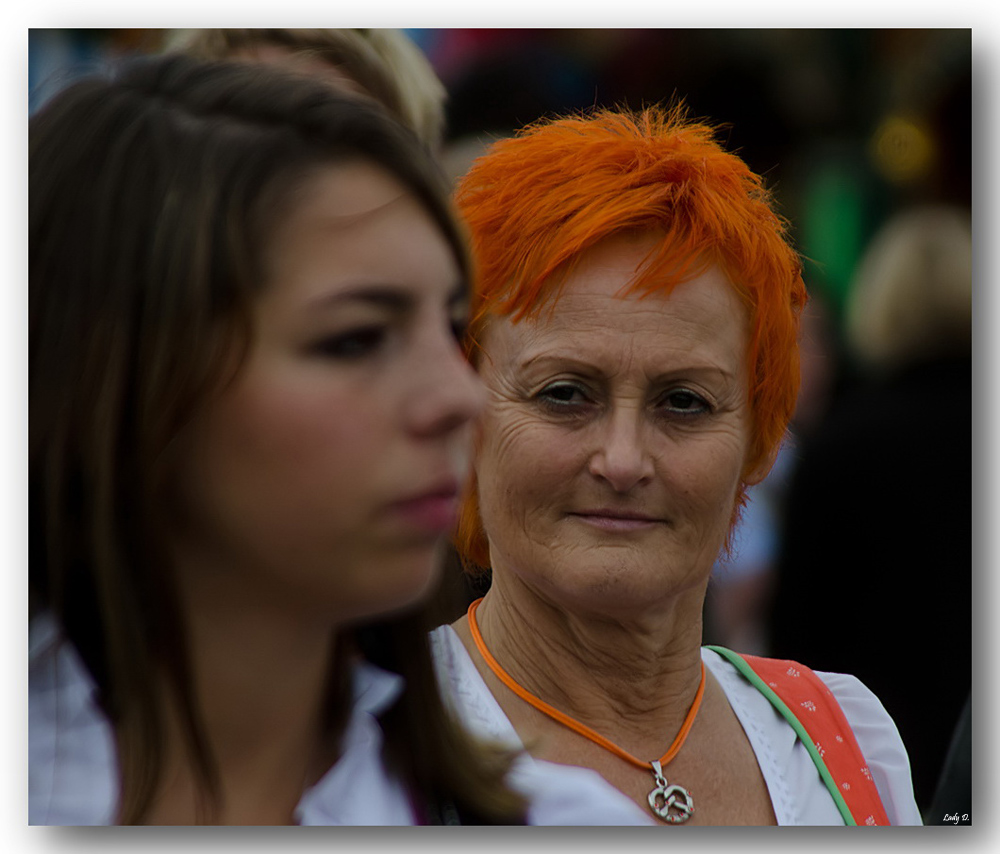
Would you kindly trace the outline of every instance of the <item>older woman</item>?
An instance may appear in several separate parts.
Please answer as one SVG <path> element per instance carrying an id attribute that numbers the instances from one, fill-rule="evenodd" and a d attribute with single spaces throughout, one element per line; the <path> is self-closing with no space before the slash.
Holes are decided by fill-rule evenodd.
<path id="1" fill-rule="evenodd" d="M 918 823 L 904 746 L 878 699 L 854 678 L 702 647 L 702 610 L 711 568 L 737 518 L 745 490 L 767 474 L 789 421 L 798 386 L 797 319 L 806 298 L 797 257 L 759 177 L 715 142 L 710 128 L 688 121 L 680 108 L 632 115 L 607 112 L 540 123 L 495 146 L 465 176 L 457 194 L 481 269 L 469 341 L 490 396 L 478 428 L 475 474 L 456 539 L 466 565 L 492 571 L 490 591 L 462 619 L 432 635 L 438 667 L 458 709 L 478 730 L 520 741 L 538 758 L 593 768 L 657 822 L 717 825 Z"/>

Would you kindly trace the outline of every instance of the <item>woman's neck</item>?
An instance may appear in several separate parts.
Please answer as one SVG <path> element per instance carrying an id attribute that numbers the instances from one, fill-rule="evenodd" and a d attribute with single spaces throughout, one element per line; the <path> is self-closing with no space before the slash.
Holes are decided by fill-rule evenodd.
<path id="1" fill-rule="evenodd" d="M 698 594 L 680 597 L 652 615 L 610 619 L 600 613 L 558 608 L 521 583 L 506 583 L 495 575 L 494 585 L 477 610 L 476 617 L 486 647 L 502 668 L 526 690 L 631 752 L 644 755 L 669 732 L 678 730 L 691 705 L 701 679 L 701 611 L 692 604 L 701 600 Z M 490 674 L 474 643 L 465 617 L 454 626 L 492 688 L 501 683 Z M 516 709 L 520 699 L 512 700 L 513 692 L 506 698 Z"/>
<path id="2" fill-rule="evenodd" d="M 331 623 L 305 619 L 281 603 L 231 589 L 213 591 L 210 575 L 194 583 L 182 584 L 182 596 L 197 707 L 218 772 L 222 798 L 219 824 L 274 824 L 294 822 L 294 812 L 304 789 L 316 781 L 335 759 L 335 747 L 327 743 L 324 715 L 332 671 L 335 628 Z M 154 808 L 154 819 L 177 818 L 181 824 L 194 805 L 195 779 L 190 763 L 176 760 L 168 767 L 163 791 Z M 187 756 L 177 718 L 168 725 L 171 758 Z"/>

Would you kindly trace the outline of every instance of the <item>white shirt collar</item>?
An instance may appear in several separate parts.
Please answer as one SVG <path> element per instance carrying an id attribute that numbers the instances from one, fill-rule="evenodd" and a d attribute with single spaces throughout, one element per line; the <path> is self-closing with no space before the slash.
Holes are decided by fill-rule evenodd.
<path id="1" fill-rule="evenodd" d="M 29 824 L 70 825 L 112 824 L 118 800 L 118 773 L 113 732 L 96 699 L 96 686 L 73 646 L 61 639 L 58 624 L 46 613 L 31 621 L 29 640 Z M 405 684 L 401 676 L 360 661 L 352 673 L 352 712 L 345 730 L 343 755 L 320 781 L 304 793 L 296 812 L 300 824 L 368 825 L 373 824 L 413 824 L 413 814 L 405 790 L 383 765 L 381 754 L 383 737 L 377 717 L 398 699 Z"/>

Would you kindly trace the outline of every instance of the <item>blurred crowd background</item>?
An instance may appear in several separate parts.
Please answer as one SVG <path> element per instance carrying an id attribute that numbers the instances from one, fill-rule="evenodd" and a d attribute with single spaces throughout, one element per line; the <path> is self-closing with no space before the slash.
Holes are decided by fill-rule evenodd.
<path id="1" fill-rule="evenodd" d="M 972 606 L 972 30 L 961 29 L 406 29 L 428 58 L 448 91 L 444 167 L 456 178 L 489 143 L 540 117 L 599 106 L 638 106 L 677 98 L 719 127 L 722 140 L 765 177 L 792 225 L 812 299 L 803 326 L 803 390 L 791 435 L 770 478 L 753 491 L 732 554 L 718 563 L 708 599 L 705 640 L 748 652 L 801 660 L 816 669 L 855 673 L 880 697 L 896 721 L 910 753 L 918 804 L 926 809 L 971 692 Z M 29 30 L 29 111 L 80 73 L 117 57 L 161 50 L 166 31 L 145 29 Z"/>

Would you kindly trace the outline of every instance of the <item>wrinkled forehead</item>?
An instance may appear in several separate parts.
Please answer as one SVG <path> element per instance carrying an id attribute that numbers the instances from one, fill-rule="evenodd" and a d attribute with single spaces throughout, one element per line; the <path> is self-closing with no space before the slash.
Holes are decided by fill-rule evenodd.
<path id="1" fill-rule="evenodd" d="M 747 355 L 749 339 L 749 314 L 724 273 L 716 265 L 665 292 L 636 290 L 627 286 L 628 279 L 621 275 L 631 269 L 630 263 L 620 264 L 610 257 L 598 256 L 593 264 L 586 265 L 567 278 L 557 299 L 550 302 L 542 312 L 522 318 L 506 317 L 492 319 L 480 336 L 481 351 L 492 365 L 515 368 L 546 359 L 575 361 L 611 372 L 626 364 L 640 364 L 648 374 L 685 366 L 711 366 L 732 376 L 742 374 Z"/>
<path id="2" fill-rule="evenodd" d="M 582 336 L 610 331 L 620 334 L 646 334 L 657 331 L 666 316 L 682 322 L 716 322 L 731 315 L 736 322 L 744 323 L 747 313 L 744 302 L 722 267 L 710 257 L 681 258 L 664 245 L 664 232 L 657 230 L 620 232 L 603 239 L 568 261 L 532 291 L 522 286 L 519 293 L 511 294 L 512 311 L 485 315 L 479 325 L 477 340 L 484 345 L 492 327 L 524 326 L 521 335 L 572 332 Z"/>

